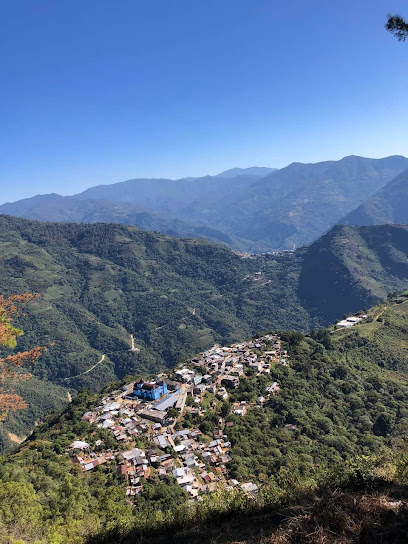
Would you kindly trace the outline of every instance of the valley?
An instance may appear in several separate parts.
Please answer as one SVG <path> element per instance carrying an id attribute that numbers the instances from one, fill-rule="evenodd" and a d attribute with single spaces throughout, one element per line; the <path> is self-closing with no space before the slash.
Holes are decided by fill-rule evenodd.
<path id="1" fill-rule="evenodd" d="M 25 333 L 19 340 L 19 349 L 28 349 L 33 345 L 46 345 L 48 349 L 34 369 L 36 379 L 50 394 L 34 398 L 29 411 L 9 415 L 4 426 L 3 447 L 9 444 L 6 431 L 25 436 L 46 409 L 63 406 L 68 393 L 73 394 L 84 386 L 96 391 L 111 381 L 136 372 L 158 372 L 217 343 L 229 343 L 263 330 L 297 329 L 306 332 L 339 319 L 346 313 L 358 311 L 386 298 L 388 293 L 406 289 L 408 281 L 408 229 L 402 226 L 336 227 L 310 247 L 291 252 L 244 258 L 229 250 L 206 241 L 178 239 L 119 225 L 82 225 L 39 222 L 0 216 L 0 276 L 5 294 L 39 292 L 41 297 L 30 304 L 20 324 Z M 18 386 L 30 392 L 32 385 L 27 382 Z M 136 350 L 131 351 L 131 333 Z M 95 367 L 104 354 L 104 362 Z"/>

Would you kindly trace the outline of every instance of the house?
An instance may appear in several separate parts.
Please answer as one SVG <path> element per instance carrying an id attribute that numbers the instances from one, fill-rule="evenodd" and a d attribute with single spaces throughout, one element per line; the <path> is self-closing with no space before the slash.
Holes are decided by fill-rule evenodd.
<path id="1" fill-rule="evenodd" d="M 246 414 L 248 407 L 246 401 L 243 401 L 239 403 L 234 403 L 233 408 L 233 413 L 237 415 L 243 416 Z"/>
<path id="2" fill-rule="evenodd" d="M 226 376 L 221 380 L 221 384 L 225 387 L 232 388 L 236 389 L 239 385 L 239 378 L 236 376 Z"/>
<path id="3" fill-rule="evenodd" d="M 266 388 L 266 390 L 269 395 L 272 394 L 276 394 L 279 390 L 280 388 L 278 383 L 277 382 L 273 382 L 271 385 Z"/>
<path id="4" fill-rule="evenodd" d="M 218 397 L 224 400 L 228 398 L 228 393 L 224 387 L 220 387 L 217 393 L 217 397 Z"/>
<path id="5" fill-rule="evenodd" d="M 253 495 L 257 494 L 258 490 L 257 484 L 249 482 L 247 483 L 245 483 L 241 484 L 241 487 L 245 493 L 250 494 L 248 495 Z"/>
<path id="6" fill-rule="evenodd" d="M 91 412 L 86 412 L 81 418 L 82 421 L 88 421 L 89 423 L 93 423 L 95 420 L 95 414 Z"/>
<path id="7" fill-rule="evenodd" d="M 159 410 L 152 410 L 148 409 L 141 412 L 138 414 L 145 419 L 147 419 L 157 423 L 157 422 L 162 424 L 162 425 L 166 423 L 167 413 L 167 412 Z"/>
<path id="8" fill-rule="evenodd" d="M 75 440 L 70 446 L 71 449 L 76 449 L 83 450 L 89 448 L 89 444 L 85 442 L 79 440 Z"/>
<path id="9" fill-rule="evenodd" d="M 176 404 L 178 400 L 179 396 L 179 390 L 177 390 L 177 391 L 170 395 L 169 395 L 162 400 L 156 403 L 153 407 L 154 408 L 152 409 L 165 411 Z"/>
<path id="10" fill-rule="evenodd" d="M 142 379 L 137 382 L 135 382 L 134 386 L 133 393 L 136 397 L 149 400 L 158 400 L 161 395 L 168 394 L 167 385 L 164 381 L 154 382 L 147 382 Z"/>

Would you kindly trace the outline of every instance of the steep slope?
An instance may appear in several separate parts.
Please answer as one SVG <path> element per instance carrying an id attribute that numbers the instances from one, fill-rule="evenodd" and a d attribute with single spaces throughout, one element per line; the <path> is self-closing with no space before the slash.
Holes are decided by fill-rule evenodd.
<path id="1" fill-rule="evenodd" d="M 396 156 L 383 159 L 369 159 L 351 156 L 338 161 L 331 161 L 314 164 L 305 164 L 295 163 L 269 175 L 251 186 L 251 194 L 228 209 L 219 221 L 214 220 L 213 225 L 227 232 L 270 248 L 291 248 L 310 243 L 330 228 L 342 217 L 374 193 L 402 170 L 408 167 L 408 159 Z"/>
<path id="2" fill-rule="evenodd" d="M 29 291 L 39 292 L 42 297 L 31 305 L 29 316 L 20 323 L 25 332 L 19 347 L 46 343 L 51 346 L 37 370 L 39 376 L 60 384 L 75 387 L 85 385 L 99 387 L 116 376 L 142 369 L 155 369 L 169 365 L 215 341 L 238 338 L 270 323 L 308 328 L 308 312 L 301 310 L 294 294 L 300 262 L 297 257 L 285 256 L 260 262 L 250 259 L 243 259 L 229 250 L 205 241 L 177 239 L 141 231 L 133 227 L 111 224 L 84 225 L 37 222 L 5 216 L 0 216 L 0 276 L 4 294 Z M 96 363 L 104 352 L 107 358 L 97 371 L 75 378 Z M 129 353 L 131 333 L 140 352 Z M 259 271 L 263 272 L 260 278 L 254 274 Z"/>
<path id="3" fill-rule="evenodd" d="M 248 478 L 257 482 L 259 490 L 256 496 L 247 497 L 236 489 L 222 494 L 210 493 L 200 502 L 188 504 L 186 495 L 173 477 L 159 478 L 158 471 L 169 458 L 157 459 L 161 452 L 156 443 L 139 436 L 122 448 L 154 449 L 155 456 L 148 476 L 141 478 L 142 494 L 129 499 L 126 495 L 126 481 L 114 461 L 83 473 L 69 447 L 73 440 L 84 439 L 97 451 L 121 449 L 111 432 L 81 419 L 84 412 L 109 406 L 101 403 L 102 395 L 81 394 L 62 413 L 50 415 L 16 451 L 4 459 L 0 467 L 0 496 L 7 507 L 0 509 L 0 537 L 19 538 L 30 544 L 41 538 L 45 544 L 57 541 L 112 544 L 118 542 L 238 542 L 356 542 L 405 542 L 407 524 L 407 457 L 404 453 L 408 436 L 408 375 L 407 358 L 408 332 L 408 302 L 398 305 L 389 302 L 368 311 L 368 319 L 352 328 L 330 335 L 327 329 L 306 337 L 288 332 L 281 334 L 288 364 L 272 361 L 270 375 L 257 375 L 246 368 L 246 379 L 220 404 L 210 392 L 206 401 L 216 408 L 198 415 L 187 409 L 176 427 L 188 431 L 207 425 L 203 442 L 209 444 L 221 424 L 231 446 L 228 478 Z M 274 379 L 280 384 L 280 391 L 261 402 L 259 397 Z M 233 414 L 233 404 L 237 398 L 247 401 L 246 415 Z M 106 403 L 119 394 L 122 383 L 112 385 L 104 394 Z M 9 515 L 9 510 L 21 512 L 17 518 Z M 272 346 L 266 343 L 261 349 L 268 352 Z M 208 460 L 204 460 L 204 468 L 208 476 Z"/>
<path id="4" fill-rule="evenodd" d="M 372 225 L 387 224 L 391 223 L 396 224 L 404 224 L 408 223 L 408 171 L 407 169 L 387 184 L 379 191 L 356 209 L 339 221 L 341 224 L 356 225 Z"/>
<path id="5" fill-rule="evenodd" d="M 352 312 L 374 304 L 378 300 L 384 300 L 388 293 L 405 289 L 408 281 L 408 226 L 385 225 L 369 227 L 355 227 L 337 226 L 311 246 L 306 252 L 300 276 L 298 293 L 303 306 L 308 308 L 311 316 L 319 322 L 333 321 L 341 316 L 340 307 L 349 307 Z"/>

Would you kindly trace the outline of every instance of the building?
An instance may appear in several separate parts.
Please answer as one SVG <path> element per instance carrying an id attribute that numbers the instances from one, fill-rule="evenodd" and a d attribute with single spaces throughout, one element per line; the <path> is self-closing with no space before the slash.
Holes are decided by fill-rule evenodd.
<path id="1" fill-rule="evenodd" d="M 237 388 L 239 385 L 239 378 L 236 376 L 226 376 L 226 377 L 222 379 L 221 383 L 224 387 L 233 388 Z"/>
<path id="2" fill-rule="evenodd" d="M 134 384 L 133 393 L 136 397 L 148 400 L 159 400 L 160 396 L 168 392 L 166 383 L 162 381 L 156 382 L 147 382 L 142 379 Z"/>
<path id="3" fill-rule="evenodd" d="M 155 404 L 154 403 L 153 409 L 157 410 L 161 410 L 165 411 L 174 406 L 177 402 L 179 398 L 180 390 L 179 390 L 172 394 L 171 394 L 164 398 L 160 401 Z"/>
<path id="4" fill-rule="evenodd" d="M 139 412 L 140 417 L 150 420 L 156 423 L 165 424 L 167 420 L 167 412 L 165 411 L 150 409 L 152 410 L 148 409 L 141 412 Z"/>

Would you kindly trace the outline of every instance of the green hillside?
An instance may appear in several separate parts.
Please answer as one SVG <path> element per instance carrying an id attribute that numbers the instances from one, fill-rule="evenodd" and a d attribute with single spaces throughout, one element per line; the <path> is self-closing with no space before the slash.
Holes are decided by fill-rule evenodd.
<path id="1" fill-rule="evenodd" d="M 406 170 L 388 183 L 379 191 L 356 209 L 339 222 L 343 224 L 356 225 L 376 225 L 392 223 L 395 224 L 406 224 L 408 221 L 408 171 Z"/>
<path id="2" fill-rule="evenodd" d="M 62 387 L 49 397 L 55 401 L 52 406 L 33 398 L 32 414 L 18 415 L 8 424 L 11 430 L 21 436 L 27 433 L 45 408 L 61 406 L 69 394 L 84 386 L 97 390 L 108 382 L 132 373 L 158 371 L 217 342 L 232 342 L 261 330 L 294 328 L 306 331 L 341 318 L 344 313 L 356 311 L 384 299 L 389 292 L 408 288 L 408 231 L 406 227 L 389 226 L 364 228 L 337 227 L 309 248 L 286 254 L 260 256 L 255 259 L 243 258 L 227 249 L 202 240 L 177 239 L 115 224 L 82 225 L 36 222 L 0 215 L 0 278 L 3 294 L 39 292 L 41 297 L 28 306 L 26 315 L 19 324 L 26 334 L 19 340 L 18 349 L 27 349 L 34 345 L 48 345 L 48 350 L 34 371 L 38 379 Z M 132 334 L 136 351 L 130 351 Z"/>
<path id="3" fill-rule="evenodd" d="M 390 301 L 370 309 L 366 320 L 347 330 L 320 330 L 307 337 L 295 332 L 281 332 L 283 347 L 288 349 L 289 367 L 274 361 L 269 376 L 256 375 L 247 370 L 246 377 L 222 405 L 224 431 L 231 443 L 231 461 L 227 464 L 229 477 L 257 482 L 259 492 L 254 500 L 234 491 L 222 496 L 209 494 L 202 503 L 188 504 L 175 481 L 152 478 L 145 485 L 145 492 L 130 503 L 125 500 L 125 484 L 114 462 L 85 473 L 69 459 L 68 446 L 74 440 L 86 440 L 93 444 L 99 439 L 109 447 L 108 431 L 80 419 L 85 411 L 94 409 L 100 402 L 101 396 L 82 393 L 63 413 L 50 415 L 16 451 L 4 459 L 0 469 L 0 496 L 5 506 L 0 507 L 0 535 L 6 543 L 6 536 L 22 539 L 24 543 L 85 542 L 93 535 L 97 542 L 145 542 L 153 537 L 159 542 L 176 541 L 192 526 L 198 542 L 201 529 L 208 518 L 223 520 L 229 515 L 279 512 L 283 507 L 312 496 L 328 496 L 333 491 L 356 491 L 367 493 L 391 484 L 398 476 L 400 484 L 405 482 L 406 473 L 397 459 L 405 449 L 408 436 L 408 302 L 397 304 Z M 210 436 L 217 428 L 212 412 L 200 416 L 190 415 L 180 427 L 199 425 Z M 258 397 L 274 379 L 281 388 L 260 406 L 256 406 Z M 236 400 L 247 400 L 248 412 L 242 416 L 231 413 Z M 148 443 L 135 439 L 138 447 L 149 447 Z M 22 513 L 17 522 L 12 513 L 18 511 Z"/>
<path id="4" fill-rule="evenodd" d="M 353 227 L 337 226 L 309 247 L 305 254 L 299 281 L 299 292 L 302 306 L 307 307 L 313 319 L 318 323 L 326 323 L 341 318 L 344 312 L 339 311 L 340 307 L 349 307 L 352 311 L 373 305 L 378 300 L 385 300 L 387 293 L 404 290 L 408 276 L 408 230 L 407 226 L 386 225 L 367 227 Z"/>
<path id="5" fill-rule="evenodd" d="M 165 217 L 153 212 L 144 211 L 136 204 L 111 200 L 95 199 L 81 199 L 73 197 L 65 197 L 55 194 L 34 196 L 17 202 L 0 205 L 0 213 L 37 220 L 57 222 L 94 223 L 119 223 L 150 231 L 155 231 L 173 236 L 195 238 L 207 238 L 217 243 L 224 244 L 235 250 L 246 250 L 247 242 L 227 234 L 207 225 L 197 225 L 180 219 Z"/>

